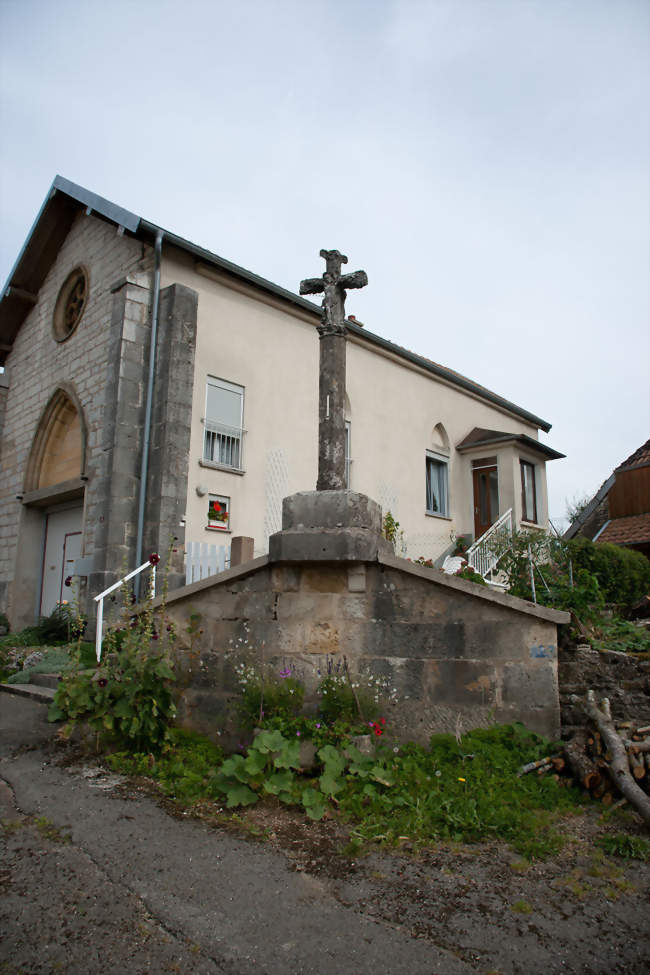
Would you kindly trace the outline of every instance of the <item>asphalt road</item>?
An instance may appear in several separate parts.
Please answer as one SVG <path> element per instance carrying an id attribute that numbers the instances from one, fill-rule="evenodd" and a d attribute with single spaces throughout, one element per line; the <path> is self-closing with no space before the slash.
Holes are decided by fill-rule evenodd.
<path id="1" fill-rule="evenodd" d="M 124 795 L 107 776 L 58 765 L 46 744 L 53 734 L 44 705 L 2 693 L 0 697 L 0 817 L 3 825 L 0 876 L 0 972 L 6 975 L 64 972 L 68 975 L 99 975 L 108 971 L 238 975 L 425 975 L 469 975 L 477 969 L 429 941 L 415 939 L 397 925 L 364 916 L 337 900 L 324 880 L 290 869 L 284 856 L 264 845 L 251 843 L 193 821 L 174 819 L 144 795 Z"/>

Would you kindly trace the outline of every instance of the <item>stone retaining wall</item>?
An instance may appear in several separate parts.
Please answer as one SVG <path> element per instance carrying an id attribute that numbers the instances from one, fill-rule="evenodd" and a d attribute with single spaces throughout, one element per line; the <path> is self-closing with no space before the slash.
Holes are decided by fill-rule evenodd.
<path id="1" fill-rule="evenodd" d="M 346 659 L 352 672 L 373 674 L 395 689 L 397 701 L 387 715 L 397 735 L 427 743 L 431 733 L 464 731 L 496 721 L 504 723 L 516 720 L 549 737 L 559 736 L 556 627 L 564 615 L 394 557 L 380 555 L 375 562 L 274 563 L 266 556 L 217 577 L 177 590 L 169 596 L 168 612 L 185 644 L 177 655 L 183 689 L 180 711 L 180 722 L 209 735 L 228 726 L 228 713 L 238 692 L 235 665 L 243 659 L 259 666 L 262 660 L 280 670 L 289 664 L 296 669 L 311 696 L 329 661 L 335 666 Z M 186 634 L 191 615 L 193 634 Z"/>
<path id="2" fill-rule="evenodd" d="M 571 702 L 571 695 L 584 697 L 588 689 L 593 689 L 598 699 L 609 698 L 613 716 L 617 719 L 632 719 L 644 725 L 650 723 L 650 660 L 640 659 L 629 654 L 613 651 L 601 652 L 586 645 L 560 651 L 558 669 L 562 732 L 562 737 L 569 738 L 577 726 L 584 725 L 584 716 L 580 708 Z"/>

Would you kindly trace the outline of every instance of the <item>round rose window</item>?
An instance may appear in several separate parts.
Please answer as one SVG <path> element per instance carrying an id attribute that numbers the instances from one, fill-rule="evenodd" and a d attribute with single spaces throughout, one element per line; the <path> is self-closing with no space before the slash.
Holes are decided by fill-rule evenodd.
<path id="1" fill-rule="evenodd" d="M 86 305 L 88 294 L 88 276 L 86 270 L 82 267 L 77 267 L 69 274 L 60 290 L 56 303 L 54 312 L 53 327 L 54 338 L 59 342 L 65 341 L 75 330 L 83 314 Z"/>

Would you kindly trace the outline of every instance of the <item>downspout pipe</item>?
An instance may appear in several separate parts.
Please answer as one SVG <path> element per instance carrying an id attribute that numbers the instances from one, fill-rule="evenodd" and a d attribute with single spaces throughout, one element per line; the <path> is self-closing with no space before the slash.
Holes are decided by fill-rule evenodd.
<path id="1" fill-rule="evenodd" d="M 143 560 L 143 546 L 144 526 L 151 432 L 157 341 L 159 314 L 162 242 L 164 235 L 162 229 L 157 229 L 154 248 L 154 272 L 151 323 L 149 366 L 146 396 L 145 413 L 138 510 L 135 566 L 140 565 Z M 140 598 L 141 575 L 137 575 L 134 585 L 136 601 Z"/>

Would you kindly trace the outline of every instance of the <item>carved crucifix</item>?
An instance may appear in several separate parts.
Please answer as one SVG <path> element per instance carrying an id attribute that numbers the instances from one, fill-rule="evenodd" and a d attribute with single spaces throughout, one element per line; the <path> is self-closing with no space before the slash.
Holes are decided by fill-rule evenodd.
<path id="1" fill-rule="evenodd" d="M 326 270 L 322 278 L 305 279 L 300 284 L 300 295 L 324 293 L 322 306 L 321 323 L 318 327 L 320 342 L 319 395 L 319 450 L 317 490 L 341 490 L 346 487 L 345 464 L 345 381 L 346 377 L 345 318 L 345 305 L 346 289 L 364 287 L 368 282 L 366 271 L 359 271 L 341 275 L 341 265 L 347 263 L 347 257 L 336 250 L 320 250 L 320 256 L 326 260 Z"/>

